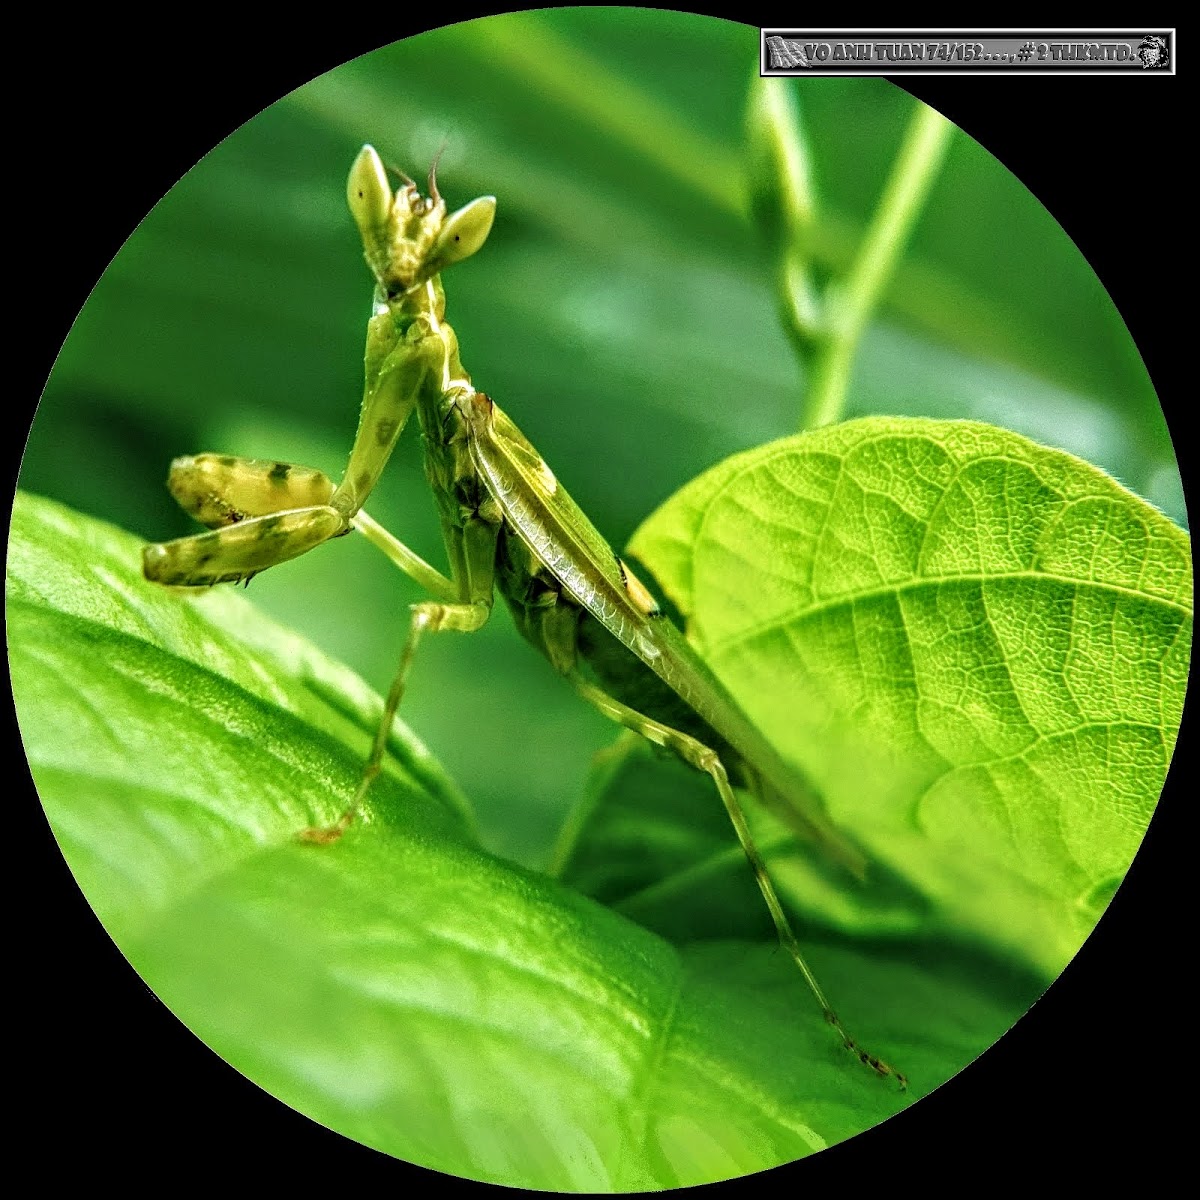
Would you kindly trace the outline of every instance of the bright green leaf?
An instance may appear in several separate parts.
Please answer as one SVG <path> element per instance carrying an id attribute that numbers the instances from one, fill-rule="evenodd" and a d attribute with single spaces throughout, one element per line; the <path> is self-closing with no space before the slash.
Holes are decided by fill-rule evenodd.
<path id="1" fill-rule="evenodd" d="M 1094 924 L 1135 853 L 1163 784 L 1181 715 L 1191 638 L 1191 561 L 1187 534 L 1096 468 L 1003 430 L 973 423 L 875 417 L 788 439 L 733 457 L 684 488 L 641 527 L 631 545 L 686 617 L 691 638 L 771 739 L 820 783 L 832 816 L 940 913 L 942 922 L 1017 953 L 1048 976 L 1056 975 Z M 856 916 L 835 922 L 869 926 L 865 911 L 883 901 L 867 896 Z"/>

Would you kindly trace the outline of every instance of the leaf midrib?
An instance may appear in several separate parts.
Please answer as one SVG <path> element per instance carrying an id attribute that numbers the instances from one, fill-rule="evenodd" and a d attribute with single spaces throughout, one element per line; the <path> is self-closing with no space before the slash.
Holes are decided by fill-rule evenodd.
<path id="1" fill-rule="evenodd" d="M 715 658 L 788 625 L 842 610 L 859 602 L 888 598 L 955 583 L 993 584 L 1012 581 L 1038 582 L 1120 596 L 1173 613 L 1184 620 L 1192 620 L 1193 610 L 1184 604 L 1117 584 L 1074 578 L 1051 572 L 1023 571 L 971 572 L 940 576 L 930 576 L 847 594 L 803 605 L 773 616 L 721 641 L 706 645 L 708 656 Z"/>

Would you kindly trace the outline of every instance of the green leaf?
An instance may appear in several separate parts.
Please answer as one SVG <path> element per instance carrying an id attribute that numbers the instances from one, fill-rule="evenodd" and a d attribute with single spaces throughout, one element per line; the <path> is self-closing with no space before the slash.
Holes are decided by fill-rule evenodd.
<path id="1" fill-rule="evenodd" d="M 820 784 L 832 818 L 872 850 L 882 866 L 883 892 L 866 893 L 850 909 L 790 853 L 784 880 L 835 927 L 910 932 L 913 918 L 933 910 L 942 926 L 1017 955 L 1048 978 L 1057 974 L 1093 926 L 1130 864 L 1164 782 L 1181 715 L 1191 643 L 1191 563 L 1188 536 L 1164 516 L 1089 464 L 1006 431 L 975 423 L 875 417 L 783 440 L 729 459 L 683 489 L 643 524 L 630 544 L 686 618 L 691 639 L 769 737 Z"/>
<path id="2" fill-rule="evenodd" d="M 84 892 L 114 936 L 134 932 L 151 916 L 146 906 L 200 885 L 234 855 L 254 853 L 263 840 L 285 840 L 300 829 L 334 820 L 352 798 L 382 706 L 358 678 L 267 618 L 230 588 L 186 598 L 149 585 L 140 578 L 140 545 L 128 536 L 43 500 L 22 495 L 14 514 L 8 561 L 7 598 L 11 663 L 25 747 L 56 831 Z M 414 735 L 397 724 L 389 744 L 387 780 L 373 801 L 371 819 L 389 822 L 415 804 L 423 820 L 467 832 L 472 825 L 467 802 Z"/>
<path id="3" fill-rule="evenodd" d="M 903 1107 L 907 1100 L 840 1049 L 791 963 L 770 947 L 739 939 L 677 949 L 648 930 L 555 882 L 487 854 L 474 843 L 458 793 L 399 724 L 368 816 L 331 848 L 300 845 L 293 835 L 314 821 L 332 819 L 352 793 L 378 704 L 357 681 L 227 590 L 183 598 L 140 581 L 136 540 L 53 503 L 19 494 L 9 554 L 8 620 L 13 679 L 23 739 L 47 814 L 78 882 L 119 947 L 157 995 L 222 1057 L 290 1105 L 359 1141 L 433 1168 L 515 1186 L 570 1190 L 638 1190 L 693 1184 L 763 1169 L 849 1137 Z M 850 1005 L 842 1014 L 866 1045 L 904 1065 L 919 1097 L 1002 1033 L 1037 991 L 1027 978 L 988 979 L 966 958 L 914 965 L 908 947 L 884 957 L 852 945 L 813 948 L 814 966 Z"/>

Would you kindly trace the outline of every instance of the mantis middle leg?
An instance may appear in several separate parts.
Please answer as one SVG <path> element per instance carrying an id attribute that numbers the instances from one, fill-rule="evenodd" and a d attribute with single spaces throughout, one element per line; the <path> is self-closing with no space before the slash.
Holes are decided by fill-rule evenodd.
<path id="1" fill-rule="evenodd" d="M 362 808 L 372 784 L 380 772 L 389 734 L 406 686 L 415 652 L 424 634 L 448 631 L 468 633 L 477 631 L 487 622 L 492 608 L 498 524 L 477 516 L 467 520 L 462 526 L 446 529 L 447 548 L 456 578 L 454 584 L 460 598 L 457 602 L 430 600 L 411 604 L 409 630 L 360 783 L 351 805 L 331 826 L 307 829 L 299 835 L 302 841 L 323 845 L 336 841 L 350 826 Z M 407 551 L 406 547 L 386 535 L 396 545 Z"/>

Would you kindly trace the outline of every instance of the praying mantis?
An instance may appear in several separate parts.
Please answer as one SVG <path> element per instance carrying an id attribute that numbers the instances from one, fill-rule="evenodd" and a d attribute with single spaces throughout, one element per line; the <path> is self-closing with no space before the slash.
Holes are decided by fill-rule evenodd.
<path id="1" fill-rule="evenodd" d="M 493 227 L 496 199 L 486 195 L 449 214 L 431 167 L 426 194 L 403 172 L 395 191 L 379 154 L 369 144 L 360 151 L 348 176 L 347 197 L 376 286 L 366 339 L 364 392 L 358 430 L 340 483 L 311 467 L 213 454 L 177 458 L 167 481 L 174 498 L 211 532 L 144 547 L 143 574 L 153 583 L 189 589 L 242 581 L 356 529 L 433 597 L 411 605 L 408 635 L 357 792 L 337 822 L 298 834 L 306 842 L 322 846 L 338 840 L 360 813 L 377 774 L 419 643 L 427 633 L 477 631 L 488 621 L 498 589 L 522 634 L 600 713 L 708 774 L 732 822 L 780 939 L 843 1045 L 871 1070 L 906 1087 L 905 1076 L 851 1038 L 808 965 L 753 839 L 733 784 L 743 786 L 796 831 L 854 874 L 863 873 L 862 854 L 826 820 L 814 789 L 774 751 L 637 578 L 572 500 L 527 438 L 489 396 L 475 389 L 461 362 L 456 335 L 446 318 L 441 272 L 480 250 Z M 450 572 L 444 575 L 370 518 L 363 509 L 414 410 L 423 434 L 425 471 L 438 511 Z"/>

